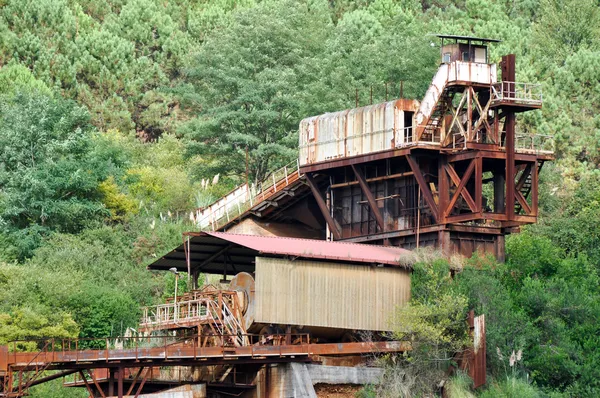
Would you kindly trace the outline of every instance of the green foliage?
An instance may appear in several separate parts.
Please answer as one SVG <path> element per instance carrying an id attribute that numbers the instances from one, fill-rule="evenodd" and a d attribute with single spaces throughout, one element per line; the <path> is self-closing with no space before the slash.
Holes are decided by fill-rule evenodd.
<path id="1" fill-rule="evenodd" d="M 30 254 L 28 247 L 19 246 L 19 236 L 26 234 L 40 234 L 51 231 L 78 232 L 91 221 L 100 219 L 105 213 L 98 190 L 98 182 L 106 177 L 107 170 L 106 161 L 93 156 L 93 150 L 87 112 L 72 102 L 36 92 L 27 93 L 23 92 L 12 98 L 4 97 L 0 98 L 0 185 L 0 221 L 13 237 L 19 258 Z"/>
<path id="2" fill-rule="evenodd" d="M 178 80 L 184 60 L 196 49 L 208 30 L 226 25 L 231 11 L 238 6 L 248 6 L 253 2 L 228 0 L 217 2 L 179 0 L 167 2 L 156 0 L 128 0 L 116 2 L 103 0 L 26 0 L 8 0 L 0 3 L 0 28 L 2 32 L 0 43 L 0 59 L 4 65 L 10 62 L 24 65 L 49 87 L 56 87 L 67 97 L 77 100 L 89 109 L 94 124 L 101 129 L 117 128 L 123 131 L 136 130 L 146 138 L 154 139 L 171 127 L 171 121 L 177 119 L 177 98 L 168 91 Z"/>
<path id="3" fill-rule="evenodd" d="M 214 175 L 219 173 L 242 175 L 245 169 L 245 151 L 247 147 L 251 157 L 250 168 L 252 180 L 259 180 L 275 166 L 281 166 L 296 156 L 297 138 L 296 129 L 301 114 L 298 93 L 307 80 L 305 65 L 310 58 L 321 51 L 328 21 L 327 17 L 318 12 L 318 7 L 306 2 L 289 1 L 282 4 L 268 1 L 249 9 L 236 13 L 233 23 L 215 35 L 207 39 L 187 73 L 188 80 L 193 84 L 193 90 L 188 90 L 186 97 L 188 104 L 200 110 L 200 115 L 188 123 L 182 131 L 189 141 L 189 153 L 201 155 L 204 161 L 200 169 L 201 173 Z"/>
<path id="4" fill-rule="evenodd" d="M 510 378 L 497 383 L 494 383 L 487 389 L 482 392 L 478 397 L 485 398 L 540 398 L 544 396 L 538 389 L 522 380 L 517 378 Z"/>
<path id="5" fill-rule="evenodd" d="M 23 307 L 14 310 L 9 313 L 0 313 L 0 344 L 6 344 L 11 341 L 20 340 L 30 340 L 51 338 L 62 339 L 73 338 L 77 337 L 79 330 L 78 326 L 68 313 L 63 312 L 55 313 L 42 306 L 37 308 Z M 28 347 L 26 343 L 24 345 L 18 344 L 17 349 Z"/>
<path id="6" fill-rule="evenodd" d="M 473 382 L 471 378 L 466 374 L 462 372 L 458 372 L 458 373 L 451 377 L 445 385 L 445 392 L 449 398 L 474 398 L 475 396 L 472 392 L 472 386 Z"/>
<path id="7" fill-rule="evenodd" d="M 394 337 L 403 341 L 410 341 L 414 352 L 421 350 L 428 351 L 432 350 L 441 351 L 442 355 L 451 355 L 462 350 L 468 341 L 466 326 L 467 300 L 465 296 L 456 293 L 451 277 L 450 269 L 447 262 L 441 259 L 434 261 L 430 264 L 418 263 L 414 265 L 411 281 L 411 299 L 410 304 L 398 310 L 394 320 Z"/>
<path id="8" fill-rule="evenodd" d="M 128 215 L 134 215 L 137 211 L 137 207 L 135 201 L 128 196 L 120 191 L 112 175 L 108 179 L 99 184 L 99 189 L 103 196 L 103 202 L 106 208 L 110 211 L 111 217 L 110 216 L 111 221 L 121 221 Z"/>
<path id="9" fill-rule="evenodd" d="M 33 387 L 28 390 L 29 397 L 34 398 L 85 398 L 89 396 L 89 393 L 83 388 L 64 388 L 62 385 L 63 379 L 59 379 L 53 381 L 41 384 Z"/>
<path id="10" fill-rule="evenodd" d="M 455 364 L 454 360 L 455 354 L 462 352 L 469 344 L 467 320 L 467 297 L 456 290 L 456 285 L 452 282 L 449 264 L 445 260 L 439 259 L 427 263 L 419 262 L 414 265 L 411 280 L 412 297 L 408 304 L 398 309 L 393 319 L 393 338 L 410 344 L 411 350 L 404 353 L 400 358 L 390 357 L 388 362 L 384 362 L 385 370 L 379 385 L 375 387 L 376 396 L 395 397 L 410 397 L 427 396 L 435 393 L 440 381 L 446 378 L 450 368 Z"/>

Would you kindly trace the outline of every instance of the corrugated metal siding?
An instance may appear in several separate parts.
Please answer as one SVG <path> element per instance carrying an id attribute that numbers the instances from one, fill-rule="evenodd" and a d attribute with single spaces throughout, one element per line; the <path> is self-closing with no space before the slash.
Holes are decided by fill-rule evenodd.
<path id="1" fill-rule="evenodd" d="M 385 267 L 386 268 L 344 264 L 256 257 L 256 322 L 366 330 L 384 331 L 389 330 L 390 317 L 397 306 L 405 304 L 410 298 L 410 273 L 405 269 Z"/>
<path id="2" fill-rule="evenodd" d="M 404 126 L 404 111 L 415 112 L 419 106 L 419 102 L 415 100 L 400 99 L 383 103 L 306 118 L 300 122 L 299 131 L 300 165 L 310 164 L 339 158 L 359 155 L 393 149 L 399 144 L 406 143 L 406 133 L 403 129 L 409 126 Z"/>

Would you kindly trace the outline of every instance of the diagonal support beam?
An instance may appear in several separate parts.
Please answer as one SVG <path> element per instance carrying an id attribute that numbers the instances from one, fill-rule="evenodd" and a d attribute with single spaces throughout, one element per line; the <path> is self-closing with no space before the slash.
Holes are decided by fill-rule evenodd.
<path id="1" fill-rule="evenodd" d="M 358 181 L 361 188 L 367 199 L 369 205 L 374 215 L 378 225 L 381 231 L 385 232 L 384 222 L 383 217 L 378 207 L 375 199 L 360 169 L 354 165 L 350 165 Z"/>
<path id="2" fill-rule="evenodd" d="M 467 190 L 462 190 L 461 194 L 472 212 L 477 212 L 477 207 L 475 202 L 470 194 Z M 450 177 L 452 181 L 457 188 L 460 184 L 461 180 L 453 167 L 449 163 L 446 167 L 446 171 Z M 447 208 L 451 210 L 451 207 Z"/>
<path id="3" fill-rule="evenodd" d="M 466 185 L 472 174 L 475 168 L 475 159 L 472 159 L 468 167 L 458 185 L 456 191 L 450 201 L 446 210 L 446 215 L 448 215 L 458 199 L 458 198 L 462 193 L 463 189 L 465 189 Z M 474 201 L 471 199 L 473 207 L 471 210 L 476 213 L 475 207 L 476 208 Z M 464 195 L 465 199 L 466 201 L 466 195 Z M 470 209 L 471 207 L 470 203 L 469 205 Z M 466 194 L 468 195 L 470 199 L 470 195 Z"/>
<path id="4" fill-rule="evenodd" d="M 146 368 L 142 367 L 140 368 L 139 368 L 126 394 L 126 396 L 127 396 L 131 395 L 139 377 L 144 370 Z"/>
<path id="5" fill-rule="evenodd" d="M 525 167 L 525 168 L 518 181 L 516 186 L 516 190 L 520 191 L 522 188 L 528 177 L 531 173 L 533 165 L 532 163 L 528 163 Z"/>
<path id="6" fill-rule="evenodd" d="M 335 222 L 335 221 L 331 215 L 329 210 L 311 174 L 305 173 L 306 180 L 320 209 L 323 216 L 332 233 L 335 240 L 341 239 L 341 234 Z"/>
<path id="7" fill-rule="evenodd" d="M 147 368 L 143 378 L 138 388 L 134 397 L 134 398 L 138 398 L 139 397 L 148 378 L 149 373 L 151 368 Z"/>
<path id="8" fill-rule="evenodd" d="M 79 372 L 80 376 L 83 381 L 85 386 L 87 389 L 89 393 L 89 397 L 92 398 L 95 396 L 82 370 L 79 370 Z"/>
<path id="9" fill-rule="evenodd" d="M 96 387 L 102 398 L 106 398 L 106 396 L 104 393 L 103 389 L 102 389 L 97 381 L 93 371 L 94 370 L 90 371 L 89 372 L 93 382 Z"/>
<path id="10" fill-rule="evenodd" d="M 408 154 L 406 158 L 410 167 L 414 174 L 424 198 L 428 205 L 431 210 L 436 222 L 439 222 L 440 218 L 439 211 L 432 194 L 430 189 L 426 182 L 418 164 L 412 155 Z"/>
<path id="11" fill-rule="evenodd" d="M 460 193 L 467 204 L 473 213 L 477 213 L 477 205 L 473 199 L 470 193 L 464 188 Z M 450 177 L 450 178 L 456 187 L 457 191 L 453 193 L 456 195 L 456 192 L 458 192 L 458 187 L 460 184 L 461 179 L 460 178 L 452 166 L 449 163 L 446 167 L 446 171 Z M 448 207 L 448 214 L 450 214 L 450 210 L 453 207 Z"/>
<path id="12" fill-rule="evenodd" d="M 229 244 L 215 253 L 205 260 L 198 266 L 193 268 L 197 270 L 202 270 L 202 268 L 210 263 L 225 253 L 231 248 L 234 246 L 230 244 Z"/>
<path id="13" fill-rule="evenodd" d="M 527 215 L 531 214 L 531 207 L 530 207 L 522 193 L 519 191 L 515 191 L 515 196 L 517 200 L 520 204 L 523 209 L 524 209 Z"/>

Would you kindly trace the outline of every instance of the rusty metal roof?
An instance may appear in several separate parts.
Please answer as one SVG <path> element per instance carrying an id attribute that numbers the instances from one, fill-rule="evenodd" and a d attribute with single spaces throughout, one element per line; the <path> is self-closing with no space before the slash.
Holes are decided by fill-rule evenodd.
<path id="1" fill-rule="evenodd" d="M 436 34 L 435 36 L 439 38 L 447 39 L 460 40 L 476 41 L 487 42 L 501 42 L 501 40 L 488 38 L 481 38 L 469 36 L 453 35 Z"/>
<path id="2" fill-rule="evenodd" d="M 189 240 L 190 267 L 194 268 L 198 267 L 202 273 L 222 273 L 226 264 L 228 273 L 247 272 L 254 272 L 256 256 L 312 259 L 326 261 L 344 262 L 358 264 L 397 266 L 407 267 L 407 260 L 411 252 L 403 248 L 319 240 L 234 234 L 222 232 L 187 232 L 184 237 Z M 152 270 L 168 270 L 174 267 L 179 271 L 188 272 L 188 267 L 185 254 L 186 246 L 182 244 L 147 267 Z"/>

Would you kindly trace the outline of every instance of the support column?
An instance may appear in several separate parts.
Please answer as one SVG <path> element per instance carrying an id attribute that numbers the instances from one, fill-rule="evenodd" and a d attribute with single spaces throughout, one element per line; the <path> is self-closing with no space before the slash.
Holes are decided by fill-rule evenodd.
<path id="1" fill-rule="evenodd" d="M 482 190 L 483 170 L 482 159 L 480 155 L 475 158 L 475 172 L 474 187 L 475 203 L 476 211 L 480 213 L 483 211 L 482 206 Z"/>
<path id="2" fill-rule="evenodd" d="M 505 127 L 506 131 L 506 182 L 506 211 L 507 219 L 510 221 L 514 220 L 515 212 L 515 162 L 514 158 L 515 150 L 515 115 L 511 112 L 506 115 Z"/>
<path id="3" fill-rule="evenodd" d="M 341 233 L 334 220 L 330 213 L 330 211 L 325 202 L 312 176 L 308 172 L 306 175 L 306 179 L 309 186 L 325 220 L 331 231 L 335 240 L 341 239 Z"/>
<path id="4" fill-rule="evenodd" d="M 539 166 L 537 160 L 533 166 L 531 173 L 531 203 L 532 215 L 538 217 L 538 193 L 539 181 L 538 168 Z"/>
<path id="5" fill-rule="evenodd" d="M 118 383 L 117 381 L 118 386 L 117 391 L 118 389 L 118 398 L 123 398 L 124 396 L 124 389 L 123 385 L 124 379 L 124 369 L 123 367 L 119 367 L 118 370 Z"/>
<path id="6" fill-rule="evenodd" d="M 515 131 L 515 116 L 514 112 L 507 111 L 505 119 L 505 127 L 506 141 L 505 145 L 506 155 L 506 215 L 508 220 L 511 221 L 515 218 Z M 502 71 L 503 89 L 505 96 L 511 97 L 514 92 L 515 72 L 515 54 L 510 54 L 502 57 L 502 62 L 501 67 Z"/>
<path id="7" fill-rule="evenodd" d="M 447 156 L 442 155 L 439 160 L 438 165 L 438 221 L 439 224 L 445 224 L 446 215 L 445 211 L 448 205 L 449 199 L 449 182 L 448 175 L 446 171 L 446 168 L 448 164 Z"/>
<path id="8" fill-rule="evenodd" d="M 108 395 L 112 397 L 113 396 L 115 395 L 115 369 L 113 368 L 109 368 L 109 372 L 108 389 Z M 95 379 L 92 374 L 92 376 L 95 382 Z"/>

